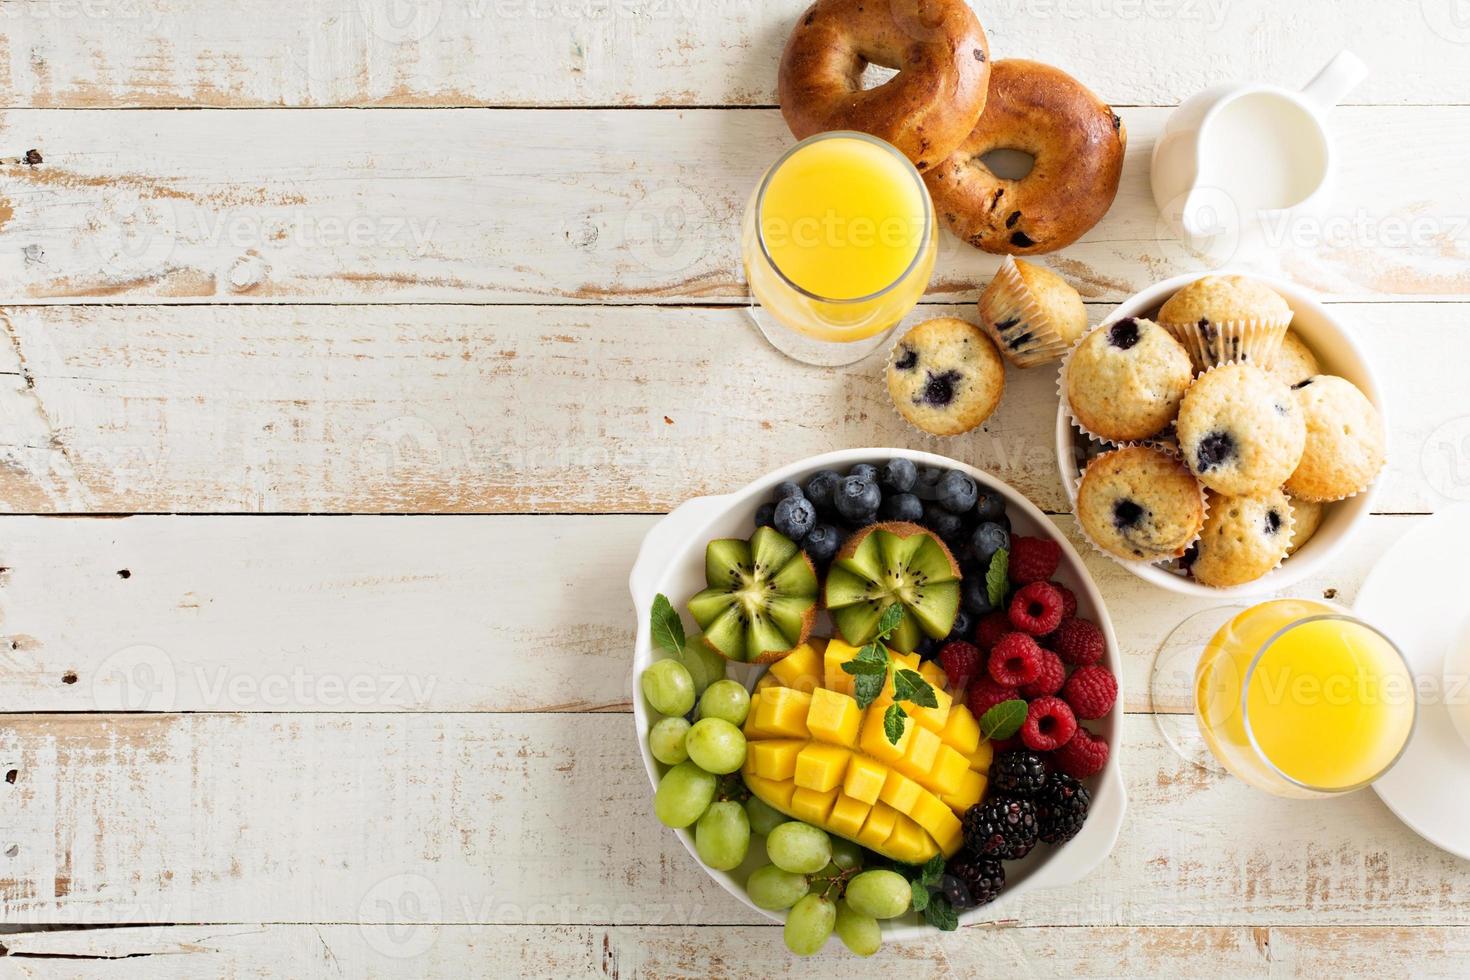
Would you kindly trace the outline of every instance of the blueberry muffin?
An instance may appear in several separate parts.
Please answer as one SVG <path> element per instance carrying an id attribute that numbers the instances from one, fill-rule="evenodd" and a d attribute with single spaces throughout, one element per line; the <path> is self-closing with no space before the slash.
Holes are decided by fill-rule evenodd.
<path id="1" fill-rule="evenodd" d="M 1087 329 L 1087 312 L 1079 293 L 1058 275 L 1047 268 L 1006 256 L 994 279 L 978 299 L 981 323 L 1007 359 L 1021 368 L 1057 361 Z"/>
<path id="2" fill-rule="evenodd" d="M 1080 428 L 1106 442 L 1130 442 L 1146 440 L 1164 430 L 1175 417 L 1182 398 L 1193 376 L 1190 358 L 1181 345 L 1154 322 L 1140 318 L 1129 318 L 1099 327 L 1086 335 L 1066 360 L 1062 385 L 1070 414 Z"/>
<path id="3" fill-rule="evenodd" d="M 1182 556 L 1201 531 L 1205 517 L 1203 493 L 1193 474 L 1176 458 L 1159 449 L 1147 446 L 1126 446 L 1097 457 L 1088 466 L 1079 485 L 1076 505 L 1079 522 L 1088 538 L 1103 551 L 1125 561 L 1157 562 Z"/>
<path id="4" fill-rule="evenodd" d="M 979 327 L 954 317 L 940 317 L 915 325 L 894 346 L 887 369 L 888 390 L 898 412 L 911 424 L 930 435 L 955 435 L 974 429 L 993 413 L 1004 391 L 1004 364 L 993 343 Z"/>
<path id="5" fill-rule="evenodd" d="M 1261 495 L 1282 486 L 1301 461 L 1307 428 L 1297 399 L 1288 387 L 1251 363 L 1235 362 L 1213 368 L 1200 376 L 1184 395 L 1175 427 L 1185 462 L 1205 486 L 1220 493 L 1235 496 Z"/>
<path id="6" fill-rule="evenodd" d="M 1324 504 L 1288 496 L 1292 509 L 1293 521 L 1292 538 L 1287 551 L 1288 557 L 1293 554 L 1313 536 L 1320 525 L 1325 508 Z"/>
<path id="7" fill-rule="evenodd" d="M 1193 550 L 1189 568 L 1196 581 L 1212 587 L 1229 587 L 1254 581 L 1276 568 L 1287 555 L 1292 535 L 1293 510 L 1286 494 L 1278 489 L 1253 497 L 1228 496 L 1209 492 L 1208 497 L 1208 513 L 1199 539 Z"/>
<path id="8" fill-rule="evenodd" d="M 1283 339 L 1282 344 L 1269 366 L 1268 373 L 1290 387 L 1321 372 L 1320 364 L 1315 356 L 1295 331 L 1288 330 Z"/>
<path id="9" fill-rule="evenodd" d="M 1292 391 L 1305 419 L 1306 434 L 1305 445 L 1299 464 L 1286 482 L 1286 489 L 1294 497 L 1307 501 L 1328 502 L 1343 499 L 1362 491 L 1372 482 L 1384 465 L 1386 452 L 1384 427 L 1378 411 L 1356 386 L 1345 379 L 1329 375 L 1317 375 L 1299 383 Z"/>
<path id="10" fill-rule="evenodd" d="M 1158 321 L 1187 348 L 1198 370 L 1237 360 L 1248 360 L 1261 365 L 1269 365 L 1279 348 L 1292 316 L 1292 310 L 1280 295 L 1260 281 L 1246 276 L 1205 276 L 1186 286 L 1169 299 L 1159 311 Z"/>

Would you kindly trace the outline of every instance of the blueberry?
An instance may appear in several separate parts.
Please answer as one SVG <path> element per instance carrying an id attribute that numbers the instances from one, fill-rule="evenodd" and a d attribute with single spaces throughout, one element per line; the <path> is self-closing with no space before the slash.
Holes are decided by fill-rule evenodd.
<path id="1" fill-rule="evenodd" d="M 919 469 L 913 491 L 924 500 L 931 500 L 935 498 L 937 491 L 937 486 L 946 471 L 942 467 L 926 466 Z"/>
<path id="2" fill-rule="evenodd" d="M 833 497 L 836 510 L 845 519 L 857 525 L 871 523 L 875 517 L 881 501 L 881 494 L 876 483 L 871 479 L 862 475 L 848 475 L 837 484 Z"/>
<path id="3" fill-rule="evenodd" d="M 859 463 L 850 468 L 847 475 L 850 477 L 863 477 L 872 481 L 876 482 L 878 478 L 878 471 L 877 467 L 871 464 L 863 463 Z"/>
<path id="4" fill-rule="evenodd" d="M 959 516 L 931 502 L 924 506 L 922 523 L 935 533 L 950 546 L 958 544 L 963 533 L 963 521 Z"/>
<path id="5" fill-rule="evenodd" d="M 1010 537 L 1007 529 L 996 522 L 984 522 L 976 528 L 970 539 L 972 557 L 984 568 L 988 568 L 992 557 L 1000 549 L 1010 549 Z"/>
<path id="6" fill-rule="evenodd" d="M 1280 513 L 1274 508 L 1267 512 L 1264 523 L 1265 531 L 1266 535 L 1275 535 L 1281 530 L 1283 522 Z"/>
<path id="7" fill-rule="evenodd" d="M 1006 514 L 1006 502 L 1004 497 L 998 492 L 988 489 L 984 489 L 980 491 L 977 507 L 978 518 L 982 521 L 995 521 Z"/>
<path id="8" fill-rule="evenodd" d="M 767 527 L 772 526 L 774 519 L 775 503 L 763 503 L 757 509 L 755 513 L 755 523 L 756 527 Z"/>
<path id="9" fill-rule="evenodd" d="M 1198 472 L 1206 472 L 1216 466 L 1224 464 L 1236 455 L 1236 448 L 1234 440 L 1230 434 L 1216 431 L 1207 435 L 1201 440 L 1196 453 Z"/>
<path id="10" fill-rule="evenodd" d="M 1140 336 L 1138 322 L 1132 318 L 1127 318 L 1112 325 L 1109 330 L 1108 339 L 1110 344 L 1119 349 L 1126 350 L 1130 349 L 1138 343 Z"/>
<path id="11" fill-rule="evenodd" d="M 801 542 L 812 529 L 816 521 L 816 513 L 814 505 L 802 495 L 784 497 L 776 503 L 774 512 L 773 525 L 777 531 L 796 542 Z"/>
<path id="12" fill-rule="evenodd" d="M 901 354 L 894 360 L 893 365 L 895 369 L 906 371 L 911 370 L 917 365 L 918 357 L 917 352 L 905 344 L 901 349 Z"/>
<path id="13" fill-rule="evenodd" d="M 789 497 L 795 496 L 799 497 L 804 495 L 802 489 L 797 483 L 790 481 L 783 481 L 777 485 L 774 491 L 773 498 L 776 502 Z"/>
<path id="14" fill-rule="evenodd" d="M 921 660 L 929 660 L 937 656 L 940 646 L 940 641 L 937 641 L 926 635 L 922 637 L 916 647 L 914 652 L 918 654 Z"/>
<path id="15" fill-rule="evenodd" d="M 805 495 L 819 508 L 833 508 L 833 490 L 842 476 L 835 471 L 827 469 L 818 472 L 809 478 L 806 484 Z"/>
<path id="16" fill-rule="evenodd" d="M 996 607 L 990 603 L 986 584 L 984 576 L 972 576 L 962 579 L 961 607 L 976 617 L 984 616 L 994 611 Z"/>
<path id="17" fill-rule="evenodd" d="M 841 546 L 843 536 L 837 528 L 829 524 L 818 524 L 812 528 L 803 541 L 803 549 L 814 564 L 823 565 L 831 561 Z"/>
<path id="18" fill-rule="evenodd" d="M 956 613 L 952 628 L 947 640 L 961 640 L 970 641 L 976 619 L 966 609 L 960 608 Z"/>
<path id="19" fill-rule="evenodd" d="M 936 374 L 932 372 L 928 374 L 924 388 L 919 396 L 914 399 L 916 403 L 942 407 L 953 401 L 955 384 L 963 378 L 958 371 L 950 370 Z"/>
<path id="20" fill-rule="evenodd" d="M 937 487 L 937 500 L 944 508 L 957 515 L 963 514 L 977 505 L 978 489 L 974 480 L 967 475 L 957 470 L 950 470 L 941 478 Z"/>
<path id="21" fill-rule="evenodd" d="M 924 513 L 923 504 L 916 495 L 909 493 L 896 493 L 885 498 L 880 506 L 879 513 L 883 520 L 917 522 L 922 520 Z"/>
<path id="22" fill-rule="evenodd" d="M 882 489 L 896 493 L 907 493 L 913 490 L 918 478 L 917 468 L 913 461 L 905 458 L 897 458 L 889 460 L 880 471 L 880 485 Z"/>
<path id="23" fill-rule="evenodd" d="M 1127 499 L 1121 499 L 1116 502 L 1113 509 L 1113 525 L 1120 530 L 1136 525 L 1144 515 L 1144 508 L 1133 500 Z"/>

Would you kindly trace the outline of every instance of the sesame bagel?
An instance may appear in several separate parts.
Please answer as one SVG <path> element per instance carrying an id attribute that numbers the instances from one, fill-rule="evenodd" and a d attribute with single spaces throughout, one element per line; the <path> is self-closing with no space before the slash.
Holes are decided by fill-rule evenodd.
<path id="1" fill-rule="evenodd" d="M 1076 79 L 1054 67 L 1026 60 L 1004 59 L 993 65 L 988 102 L 975 128 L 954 152 L 926 172 L 925 179 L 938 211 L 956 236 L 987 252 L 1018 255 L 1050 252 L 1073 243 L 1095 225 L 1110 208 L 1118 187 L 1126 145 L 1126 131 L 1119 117 Z M 1035 164 L 1025 176 L 1012 180 L 993 175 L 980 158 L 998 148 L 1016 150 L 1032 155 Z"/>
<path id="2" fill-rule="evenodd" d="M 792 133 L 800 139 L 831 130 L 854 130 L 880 137 L 900 149 L 922 173 L 943 160 L 970 135 L 985 106 L 990 74 L 988 43 L 981 24 L 964 0 L 817 0 L 799 19 L 786 44 L 779 70 L 778 88 L 781 111 Z M 880 86 L 862 89 L 862 76 L 869 63 L 896 69 L 898 73 Z"/>

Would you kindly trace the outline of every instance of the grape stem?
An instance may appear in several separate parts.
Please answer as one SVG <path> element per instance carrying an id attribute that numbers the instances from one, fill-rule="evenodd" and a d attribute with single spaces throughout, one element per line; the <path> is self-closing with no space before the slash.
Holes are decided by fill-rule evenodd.
<path id="1" fill-rule="evenodd" d="M 820 881 L 826 881 L 828 885 L 821 891 L 821 897 L 825 899 L 834 900 L 843 896 L 847 882 L 854 876 L 862 870 L 860 866 L 842 870 L 835 875 L 828 877 L 814 876 L 812 880 L 813 884 Z M 832 889 L 841 886 L 836 896 L 832 896 Z"/>

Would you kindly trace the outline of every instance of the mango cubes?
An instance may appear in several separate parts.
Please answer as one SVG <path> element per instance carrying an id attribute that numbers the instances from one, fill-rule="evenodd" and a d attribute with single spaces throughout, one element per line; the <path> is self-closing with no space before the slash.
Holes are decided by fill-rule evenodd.
<path id="1" fill-rule="evenodd" d="M 983 798 L 991 755 L 974 716 L 943 691 L 944 673 L 931 664 L 920 665 L 916 655 L 889 653 L 889 673 L 882 691 L 866 710 L 858 706 L 853 678 L 841 666 L 858 655 L 858 649 L 838 639 L 812 640 L 775 664 L 758 683 L 744 730 L 749 746 L 743 773 L 748 789 L 774 808 L 902 862 L 920 864 L 936 854 L 953 855 L 962 846 L 961 815 Z M 937 707 L 923 708 L 904 702 L 909 718 L 897 745 L 888 741 L 882 717 L 894 700 L 893 671 L 900 669 L 916 670 L 935 687 Z"/>

